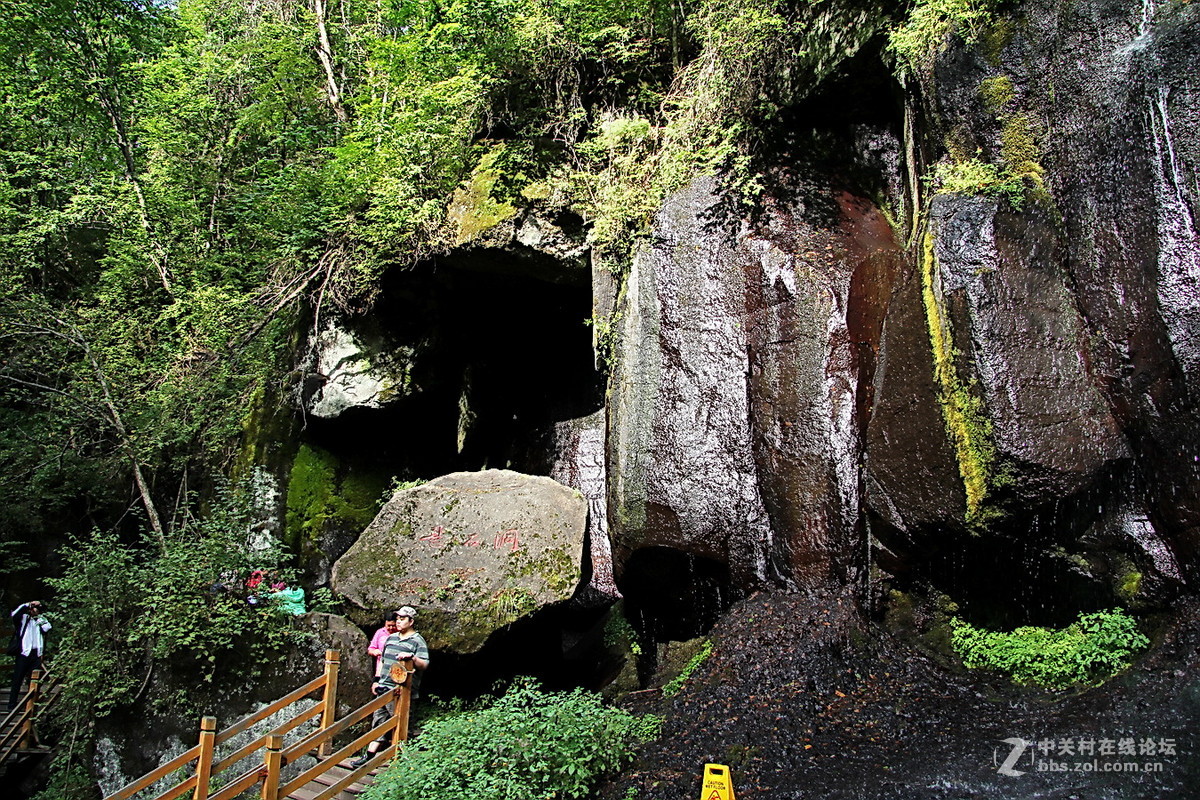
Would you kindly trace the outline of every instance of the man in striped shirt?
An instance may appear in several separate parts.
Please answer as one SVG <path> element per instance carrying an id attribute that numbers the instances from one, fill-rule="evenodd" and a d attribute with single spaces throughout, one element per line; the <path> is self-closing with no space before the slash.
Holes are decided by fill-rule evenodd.
<path id="1" fill-rule="evenodd" d="M 410 661 L 413 670 L 412 697 L 417 697 L 421 673 L 429 666 L 429 653 L 426 641 L 415 629 L 416 610 L 410 606 L 404 606 L 396 612 L 397 630 L 385 640 L 380 661 L 380 672 L 371 690 L 377 696 L 390 692 L 396 688 L 398 684 L 391 667 L 403 661 Z M 386 736 L 370 743 L 365 753 L 350 764 L 356 769 L 367 763 L 390 738 Z M 372 728 L 385 723 L 393 712 L 393 703 L 376 710 L 372 718 Z"/>

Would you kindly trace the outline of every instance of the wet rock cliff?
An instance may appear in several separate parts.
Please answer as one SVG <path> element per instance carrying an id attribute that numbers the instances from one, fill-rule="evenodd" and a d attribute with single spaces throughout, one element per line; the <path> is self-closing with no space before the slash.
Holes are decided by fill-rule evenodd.
<path id="1" fill-rule="evenodd" d="M 425 479 L 453 471 L 498 468 L 554 477 L 582 493 L 589 509 L 579 596 L 590 609 L 624 596 L 627 614 L 657 639 L 683 639 L 702 631 L 721 610 L 762 586 L 820 591 L 851 585 L 870 608 L 892 590 L 950 597 L 967 616 L 991 623 L 1061 623 L 1079 612 L 1121 604 L 1160 609 L 1195 579 L 1200 518 L 1197 428 L 1200 309 L 1197 170 L 1200 159 L 1200 10 L 1188 3 L 1037 2 L 995 9 L 971 27 L 951 28 L 922 67 L 896 71 L 883 37 L 863 35 L 827 56 L 764 127 L 750 168 L 761 191 L 747 194 L 725 175 L 701 177 L 667 197 L 623 275 L 613 276 L 589 263 L 586 220 L 570 212 L 529 212 L 410 269 L 389 272 L 372 318 L 335 321 L 318 330 L 301 365 L 297 401 L 306 413 L 302 442 L 340 482 Z M 318 583 L 354 537 L 336 539 L 313 573 Z"/>

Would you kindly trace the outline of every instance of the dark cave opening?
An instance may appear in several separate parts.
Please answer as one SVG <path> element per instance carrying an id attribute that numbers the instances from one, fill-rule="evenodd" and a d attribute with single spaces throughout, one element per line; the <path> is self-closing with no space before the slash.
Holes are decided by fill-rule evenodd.
<path id="1" fill-rule="evenodd" d="M 638 633 L 657 642 L 684 641 L 706 634 L 720 616 L 736 599 L 728 565 L 718 561 L 690 554 L 668 547 L 652 546 L 636 550 L 626 562 L 617 586 L 625 597 L 625 614 Z"/>
<path id="2" fill-rule="evenodd" d="M 1059 550 L 1044 550 L 1044 543 L 995 537 L 956 552 L 946 551 L 932 554 L 917 570 L 925 584 L 955 601 L 962 619 L 992 630 L 1011 630 L 1021 626 L 1034 625 L 1060 628 L 1074 622 L 1079 614 L 1111 608 L 1116 602 L 1109 586 L 1096 578 L 1084 556 Z"/>
<path id="3" fill-rule="evenodd" d="M 1079 615 L 1126 605 L 1116 589 L 1132 572 L 1152 571 L 1147 555 L 1112 527 L 1106 506 L 1117 503 L 1119 495 L 1111 479 L 1058 502 L 1027 510 L 1009 509 L 1006 519 L 987 534 L 975 535 L 962 531 L 927 531 L 914 537 L 901 534 L 875 518 L 871 529 L 887 549 L 877 562 L 895 577 L 891 585 L 899 590 L 927 596 L 942 595 L 955 603 L 958 615 L 970 623 L 993 630 L 1009 630 L 1029 625 L 1061 628 L 1074 622 Z"/>
<path id="4" fill-rule="evenodd" d="M 619 664 L 610 660 L 612 656 L 605 649 L 604 626 L 608 610 L 604 608 L 583 608 L 569 602 L 546 608 L 494 633 L 479 652 L 467 655 L 436 652 L 437 668 L 429 671 L 421 689 L 432 694 L 468 699 L 495 692 L 496 688 L 520 676 L 533 677 L 547 690 L 568 690 L 580 687 L 599 690 Z"/>
<path id="5" fill-rule="evenodd" d="M 595 369 L 588 318 L 592 315 L 590 284 L 554 283 L 531 276 L 529 264 L 509 265 L 516 257 L 503 253 L 492 258 L 496 271 L 476 269 L 476 262 L 430 262 L 409 270 L 394 269 L 384 278 L 382 295 L 368 321 L 372 337 L 390 347 L 414 353 L 407 392 L 378 409 L 350 408 L 334 419 L 308 418 L 308 440 L 336 454 L 351 470 L 365 470 L 404 480 L 426 479 L 454 471 L 505 468 L 533 474 L 547 474 L 551 465 L 554 423 L 591 414 L 603 406 L 603 376 Z"/>

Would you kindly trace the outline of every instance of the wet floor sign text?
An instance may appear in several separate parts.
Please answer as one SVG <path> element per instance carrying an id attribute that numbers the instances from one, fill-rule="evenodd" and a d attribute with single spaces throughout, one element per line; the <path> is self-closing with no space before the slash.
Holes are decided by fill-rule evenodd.
<path id="1" fill-rule="evenodd" d="M 700 800 L 735 800 L 730 773 L 727 766 L 716 764 L 706 764 L 705 766 L 702 784 L 702 790 Z"/>

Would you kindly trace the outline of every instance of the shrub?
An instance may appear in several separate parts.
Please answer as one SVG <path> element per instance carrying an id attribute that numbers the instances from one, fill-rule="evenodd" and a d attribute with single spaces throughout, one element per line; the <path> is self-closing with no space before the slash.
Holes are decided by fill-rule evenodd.
<path id="1" fill-rule="evenodd" d="M 149 673 L 160 668 L 193 679 L 197 693 L 213 682 L 218 670 L 229 663 L 229 650 L 241 642 L 254 651 L 259 669 L 273 664 L 281 646 L 299 634 L 275 614 L 247 603 L 243 579 L 255 568 L 277 571 L 284 555 L 269 536 L 251 547 L 252 503 L 240 487 L 219 491 L 208 516 L 167 534 L 160 540 L 148 533 L 140 543 L 125 542 L 114 532 L 94 531 L 90 536 L 73 538 L 63 553 L 63 577 L 48 579 L 56 598 L 55 634 L 59 637 L 57 660 L 65 664 L 63 697 L 55 712 L 77 720 L 91 720 L 133 702 L 146 687 Z M 191 703 L 197 698 L 174 698 Z"/>
<path id="2" fill-rule="evenodd" d="M 487 800 L 579 798 L 585 796 L 597 778 L 620 768 L 631 759 L 634 746 L 654 735 L 654 717 L 636 717 L 621 710 L 605 707 L 598 695 L 578 689 L 567 693 L 543 693 L 530 682 L 519 682 L 484 709 L 454 714 L 426 723 L 420 738 L 406 748 L 364 795 L 364 800 L 405 800 L 419 796 L 423 800 Z"/>
<path id="3" fill-rule="evenodd" d="M 1017 684 L 1030 684 L 1060 689 L 1075 685 L 1100 683 L 1128 666 L 1132 656 L 1148 646 L 1148 640 L 1138 629 L 1135 620 L 1121 609 L 1081 615 L 1077 621 L 1064 629 L 1056 630 L 1040 627 L 1023 627 L 1010 632 L 995 632 L 977 628 L 959 619 L 952 620 L 952 645 L 967 667 L 992 669 L 1007 673 Z"/>

